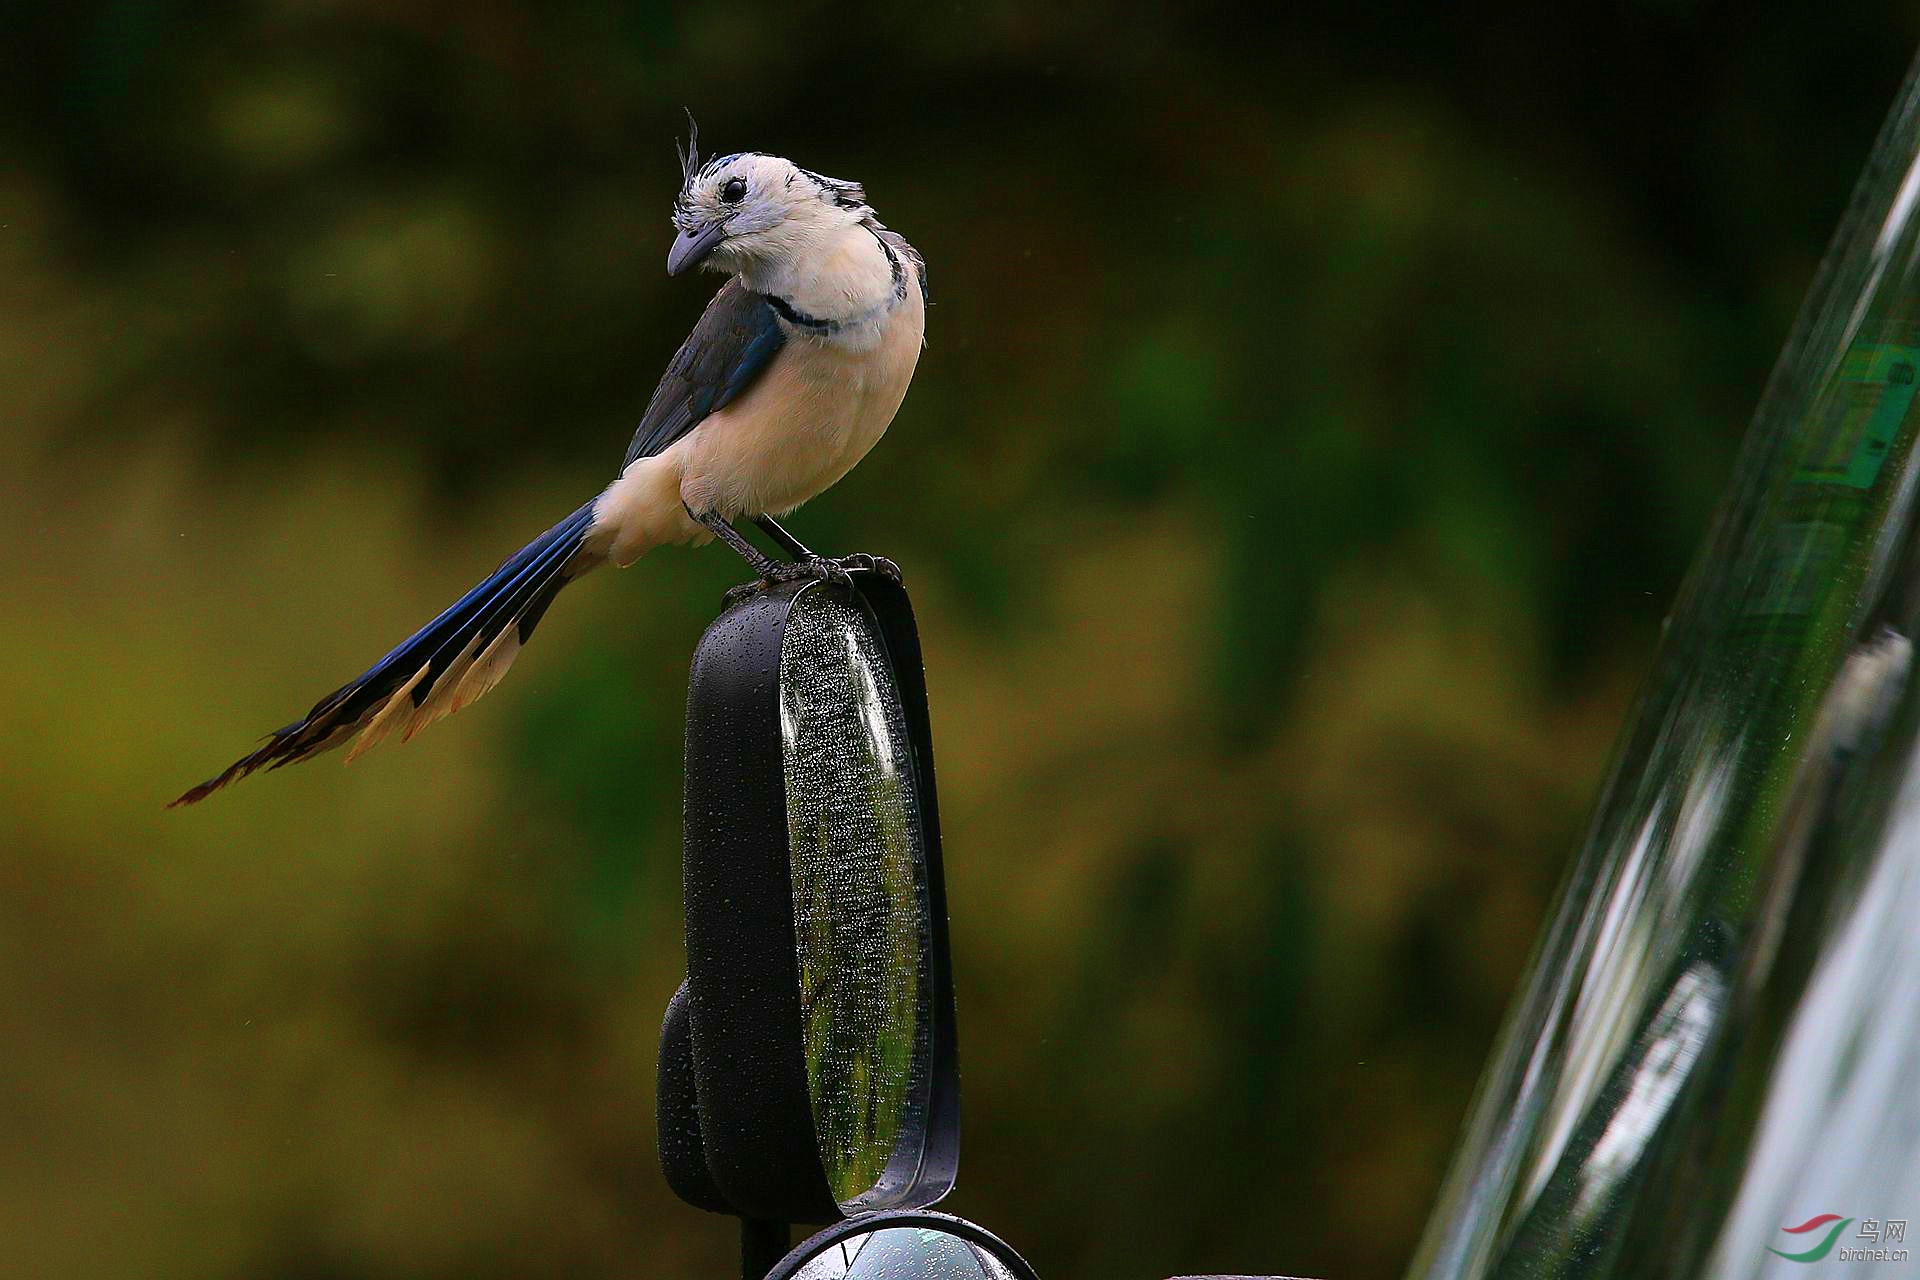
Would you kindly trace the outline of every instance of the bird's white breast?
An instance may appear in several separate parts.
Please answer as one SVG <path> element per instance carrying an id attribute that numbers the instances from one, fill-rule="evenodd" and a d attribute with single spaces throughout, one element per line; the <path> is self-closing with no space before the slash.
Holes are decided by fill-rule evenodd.
<path id="1" fill-rule="evenodd" d="M 843 478 L 881 438 L 899 408 L 915 370 L 924 335 L 924 303 L 916 280 L 909 272 L 904 296 L 888 311 L 866 323 L 825 335 L 790 326 L 787 344 L 752 388 L 686 436 L 682 497 L 697 510 L 713 509 L 728 517 L 786 513 Z"/>

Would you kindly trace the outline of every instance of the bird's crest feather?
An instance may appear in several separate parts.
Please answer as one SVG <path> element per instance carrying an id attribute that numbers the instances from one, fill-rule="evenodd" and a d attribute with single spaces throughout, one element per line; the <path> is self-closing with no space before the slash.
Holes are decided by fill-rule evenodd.
<path id="1" fill-rule="evenodd" d="M 684 188 L 691 183 L 700 166 L 698 151 L 698 133 L 697 122 L 687 109 L 688 133 L 684 146 L 675 148 L 680 160 Z"/>

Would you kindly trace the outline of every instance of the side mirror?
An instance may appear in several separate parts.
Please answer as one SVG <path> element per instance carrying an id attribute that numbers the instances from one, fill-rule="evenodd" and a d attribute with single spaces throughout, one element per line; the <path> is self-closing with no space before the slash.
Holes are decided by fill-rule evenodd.
<path id="1" fill-rule="evenodd" d="M 786 584 L 730 607 L 706 632 L 693 658 L 687 717 L 684 876 L 688 978 L 669 1008 L 662 1036 L 659 1117 L 661 1159 L 670 1186 L 694 1206 L 765 1222 L 830 1222 L 850 1214 L 925 1208 L 952 1189 L 958 1161 L 957 1048 L 930 732 L 917 633 L 906 592 L 882 574 L 855 572 L 855 589 L 818 582 Z"/>

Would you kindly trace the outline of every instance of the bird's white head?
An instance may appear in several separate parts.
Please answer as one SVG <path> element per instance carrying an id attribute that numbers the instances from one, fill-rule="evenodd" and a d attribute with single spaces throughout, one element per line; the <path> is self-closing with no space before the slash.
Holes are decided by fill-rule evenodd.
<path id="1" fill-rule="evenodd" d="M 824 177 L 779 156 L 749 152 L 723 156 L 701 163 L 692 137 L 682 155 L 683 185 L 674 203 L 673 222 L 676 233 L 666 264 L 670 275 L 697 265 L 734 274 L 753 275 L 756 271 L 798 263 L 873 216 L 859 183 Z"/>

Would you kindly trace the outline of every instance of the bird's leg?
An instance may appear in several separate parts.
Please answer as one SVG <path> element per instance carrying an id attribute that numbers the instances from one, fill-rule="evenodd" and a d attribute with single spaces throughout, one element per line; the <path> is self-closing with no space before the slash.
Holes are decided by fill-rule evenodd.
<path id="1" fill-rule="evenodd" d="M 760 577 L 771 583 L 777 563 L 749 542 L 726 520 L 713 511 L 703 513 L 697 512 L 683 502 L 689 516 L 711 532 L 724 544 L 743 558 Z"/>
<path id="2" fill-rule="evenodd" d="M 897 564 L 888 558 L 861 553 L 853 553 L 838 557 L 820 557 L 809 549 L 771 517 L 763 515 L 755 518 L 755 524 L 797 561 L 823 561 L 837 566 L 843 570 L 867 570 L 877 572 L 897 583 L 902 582 L 902 574 Z"/>
<path id="3" fill-rule="evenodd" d="M 815 554 L 770 516 L 762 515 L 754 518 L 754 523 L 774 541 L 775 541 L 790 558 L 796 561 L 809 560 L 818 558 Z"/>
<path id="4" fill-rule="evenodd" d="M 782 582 L 806 579 L 826 581 L 851 588 L 853 584 L 847 569 L 837 562 L 808 553 L 804 558 L 791 563 L 777 561 L 758 550 L 716 512 L 699 513 L 686 506 L 689 516 L 707 529 L 744 559 L 758 576 L 759 581 L 733 588 L 723 597 L 725 606 L 731 607 L 754 593 Z"/>

